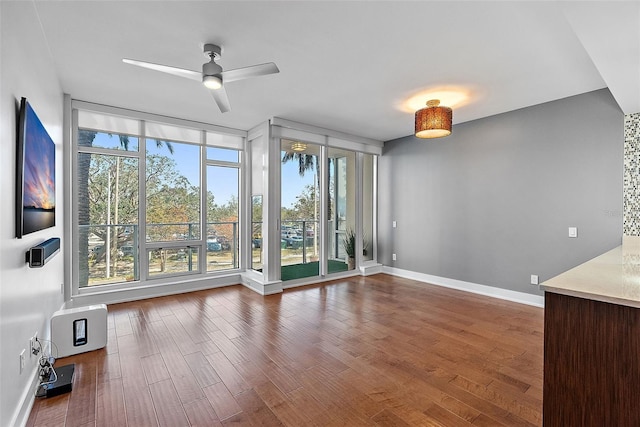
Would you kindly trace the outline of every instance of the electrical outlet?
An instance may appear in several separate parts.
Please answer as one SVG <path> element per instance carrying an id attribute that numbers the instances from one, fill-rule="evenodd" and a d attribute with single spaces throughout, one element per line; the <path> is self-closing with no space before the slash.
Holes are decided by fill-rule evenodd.
<path id="1" fill-rule="evenodd" d="M 23 349 L 20 354 L 19 357 L 19 358 L 20 367 L 19 372 L 21 375 L 24 370 L 25 366 L 25 357 L 26 349 Z"/>
<path id="2" fill-rule="evenodd" d="M 397 227 L 397 223 L 396 221 L 392 221 L 392 227 L 395 228 Z"/>
<path id="3" fill-rule="evenodd" d="M 36 332 L 32 337 L 30 340 L 30 357 L 36 355 L 38 355 L 40 351 L 40 347 L 37 341 L 38 336 L 38 332 Z"/>
<path id="4" fill-rule="evenodd" d="M 395 261 L 397 260 L 396 254 L 394 252 L 392 255 L 392 260 Z"/>
<path id="5" fill-rule="evenodd" d="M 539 279 L 538 275 L 531 275 L 530 282 L 533 285 L 538 285 L 539 283 Z"/>

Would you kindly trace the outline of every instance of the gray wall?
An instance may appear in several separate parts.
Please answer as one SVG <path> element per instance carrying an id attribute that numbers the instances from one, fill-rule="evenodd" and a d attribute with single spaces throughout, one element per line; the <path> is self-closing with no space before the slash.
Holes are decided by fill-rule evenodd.
<path id="1" fill-rule="evenodd" d="M 541 294 L 537 286 L 530 285 L 530 274 L 538 274 L 541 282 L 619 245 L 622 237 L 623 139 L 624 117 L 607 88 L 580 95 L 454 126 L 452 136 L 443 139 L 420 140 L 412 136 L 386 142 L 379 164 L 379 261 L 385 265 L 411 271 L 534 294 Z M 578 226 L 578 238 L 568 239 L 569 226 Z M 397 261 L 392 261 L 392 253 L 397 254 Z M 398 228 L 391 228 L 395 219 Z"/>

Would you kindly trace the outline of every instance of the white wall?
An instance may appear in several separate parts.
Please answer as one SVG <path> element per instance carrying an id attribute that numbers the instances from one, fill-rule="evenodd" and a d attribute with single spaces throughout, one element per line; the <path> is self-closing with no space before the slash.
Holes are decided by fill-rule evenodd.
<path id="1" fill-rule="evenodd" d="M 59 253 L 42 268 L 29 269 L 24 261 L 25 253 L 29 248 L 51 237 L 63 237 L 63 108 L 63 92 L 53 68 L 53 64 L 32 2 L 11 2 L 1 1 L 0 6 L 0 150 L 0 199 L 2 203 L 0 216 L 0 426 L 22 425 L 26 419 L 33 394 L 33 381 L 36 375 L 36 356 L 29 357 L 29 339 L 37 331 L 40 337 L 49 338 L 49 320 L 52 313 L 62 307 L 63 299 L 60 289 L 63 282 L 63 254 Z M 20 239 L 16 239 L 14 226 L 16 133 L 17 107 L 21 97 L 26 96 L 56 145 L 56 227 L 30 234 Z M 22 349 L 26 349 L 26 369 L 19 374 L 19 355 Z"/>

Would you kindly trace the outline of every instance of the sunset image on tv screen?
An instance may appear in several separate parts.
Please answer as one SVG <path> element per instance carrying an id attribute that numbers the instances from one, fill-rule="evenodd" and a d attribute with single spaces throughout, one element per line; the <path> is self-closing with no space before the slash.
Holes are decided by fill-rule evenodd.
<path id="1" fill-rule="evenodd" d="M 25 136 L 24 145 L 24 170 L 23 193 L 23 235 L 55 225 L 55 145 L 48 134 L 32 108 L 27 103 Z"/>

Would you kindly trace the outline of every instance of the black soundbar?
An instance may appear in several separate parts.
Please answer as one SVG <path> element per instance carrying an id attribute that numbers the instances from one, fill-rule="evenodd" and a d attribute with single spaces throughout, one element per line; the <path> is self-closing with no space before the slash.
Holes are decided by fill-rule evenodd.
<path id="1" fill-rule="evenodd" d="M 26 261 L 31 268 L 36 267 L 42 267 L 47 262 L 56 254 L 59 252 L 60 246 L 60 238 L 51 238 L 31 248 L 26 253 Z"/>

